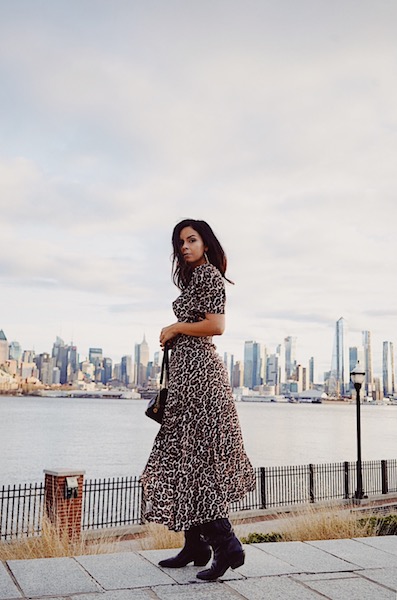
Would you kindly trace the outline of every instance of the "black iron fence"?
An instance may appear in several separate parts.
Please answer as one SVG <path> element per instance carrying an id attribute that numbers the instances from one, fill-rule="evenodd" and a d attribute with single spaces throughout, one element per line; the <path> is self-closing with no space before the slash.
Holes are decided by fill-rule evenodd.
<path id="1" fill-rule="evenodd" d="M 142 524 L 142 489 L 140 485 L 138 477 L 118 477 L 116 478 L 86 480 L 83 485 L 83 506 L 82 529 L 90 529 L 137 524 Z"/>
<path id="2" fill-rule="evenodd" d="M 339 463 L 256 468 L 255 472 L 256 478 L 256 489 L 248 494 L 240 501 L 232 504 L 231 511 L 238 511 L 273 508 L 335 500 L 347 500 L 354 498 L 356 489 L 356 462 L 343 462 Z M 83 505 L 82 530 L 144 523 L 142 490 L 138 477 L 119 477 L 115 478 L 86 480 L 83 486 Z M 0 540 L 7 540 L 20 537 L 40 534 L 44 502 L 44 484 L 4 486 L 0 489 Z M 368 497 L 397 492 L 397 460 L 363 461 L 362 465 L 364 494 Z"/>
<path id="3" fill-rule="evenodd" d="M 44 483 L 39 483 L 35 484 L 23 484 L 3 486 L 0 489 L 0 540 L 7 540 L 22 536 L 31 536 L 39 534 L 41 529 L 45 490 Z"/>

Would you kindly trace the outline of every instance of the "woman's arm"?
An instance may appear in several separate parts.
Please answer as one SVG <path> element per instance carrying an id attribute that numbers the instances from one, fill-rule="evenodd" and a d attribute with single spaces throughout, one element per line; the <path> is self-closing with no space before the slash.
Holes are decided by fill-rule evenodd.
<path id="1" fill-rule="evenodd" d="M 178 322 L 172 324 L 162 329 L 160 335 L 160 343 L 162 346 L 168 341 L 177 335 L 180 334 L 188 335 L 196 337 L 200 337 L 218 335 L 222 335 L 225 327 L 225 314 L 211 314 L 207 313 L 202 321 L 192 323 Z"/>

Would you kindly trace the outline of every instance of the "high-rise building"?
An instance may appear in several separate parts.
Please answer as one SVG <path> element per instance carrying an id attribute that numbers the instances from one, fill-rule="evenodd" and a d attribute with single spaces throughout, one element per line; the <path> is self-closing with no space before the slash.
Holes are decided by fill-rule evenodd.
<path id="1" fill-rule="evenodd" d="M 364 367 L 365 373 L 365 386 L 367 395 L 372 395 L 373 387 L 373 374 L 372 359 L 371 336 L 371 331 L 362 331 L 362 340 L 364 356 L 362 363 Z"/>
<path id="2" fill-rule="evenodd" d="M 365 356 L 364 349 L 360 347 L 355 346 L 353 347 L 349 347 L 349 388 L 352 392 L 354 389 L 354 385 L 350 379 L 350 374 L 359 362 L 361 368 L 365 369 Z M 367 389 L 365 386 L 365 390 Z"/>
<path id="3" fill-rule="evenodd" d="M 257 386 L 261 385 L 262 381 L 260 376 L 261 372 L 261 359 L 260 344 L 253 341 L 246 341 L 244 347 L 244 386 L 253 389 Z"/>
<path id="4" fill-rule="evenodd" d="M 142 385 L 146 384 L 148 377 L 147 369 L 149 361 L 149 348 L 146 339 L 144 334 L 143 341 L 139 344 L 135 344 L 134 381 L 135 385 Z"/>
<path id="5" fill-rule="evenodd" d="M 394 359 L 394 354 L 393 343 L 388 341 L 383 341 L 383 357 L 382 361 L 383 381 L 383 391 L 384 397 L 387 397 L 393 395 L 395 391 L 395 382 Z"/>
<path id="6" fill-rule="evenodd" d="M 80 363 L 79 367 L 81 372 L 83 376 L 84 381 L 89 382 L 93 382 L 95 379 L 95 367 L 89 360 L 85 360 Z"/>
<path id="7" fill-rule="evenodd" d="M 35 351 L 33 350 L 24 350 L 22 356 L 22 362 L 31 363 L 29 362 L 34 362 L 35 356 Z"/>
<path id="8" fill-rule="evenodd" d="M 59 380 L 60 384 L 72 383 L 77 380 L 79 369 L 79 362 L 77 350 L 77 347 L 73 345 L 65 345 L 64 341 L 57 336 L 56 340 L 53 345 L 52 353 L 52 357 L 55 361 L 54 367 L 59 368 Z"/>
<path id="9" fill-rule="evenodd" d="M 232 383 L 232 388 L 237 388 L 242 386 L 243 384 L 244 376 L 243 369 L 243 365 L 240 361 L 236 361 L 234 364 L 233 370 Z"/>
<path id="10" fill-rule="evenodd" d="M 349 386 L 348 356 L 346 351 L 345 344 L 346 327 L 344 318 L 342 316 L 336 323 L 333 353 L 332 358 L 330 378 L 328 382 L 328 391 L 330 395 L 333 395 L 338 397 L 347 393 Z"/>
<path id="11" fill-rule="evenodd" d="M 132 356 L 128 355 L 122 357 L 121 362 L 121 380 L 127 387 L 132 381 L 133 368 L 132 365 Z"/>
<path id="12" fill-rule="evenodd" d="M 34 361 L 38 368 L 39 373 L 38 377 L 41 382 L 45 385 L 51 385 L 53 382 L 53 369 L 55 361 L 48 353 L 43 353 L 35 357 Z"/>
<path id="13" fill-rule="evenodd" d="M 79 359 L 77 351 L 77 347 L 73 345 L 67 346 L 67 383 L 71 383 L 77 380 L 79 369 Z"/>
<path id="14" fill-rule="evenodd" d="M 89 348 L 89 361 L 95 366 L 97 366 L 97 363 L 101 363 L 103 358 L 103 352 L 102 348 Z"/>
<path id="15" fill-rule="evenodd" d="M 234 355 L 227 352 L 224 352 L 224 354 L 223 361 L 228 373 L 229 379 L 230 384 L 232 385 L 233 376 L 234 360 Z"/>
<path id="16" fill-rule="evenodd" d="M 104 356 L 103 361 L 103 377 L 102 382 L 103 384 L 107 384 L 110 379 L 111 381 L 112 377 L 112 368 L 113 362 L 112 364 L 112 359 Z"/>
<path id="17" fill-rule="evenodd" d="M 359 354 L 358 347 L 349 347 L 349 373 L 353 371 L 359 360 Z M 360 365 L 362 364 L 360 361 Z"/>
<path id="18" fill-rule="evenodd" d="M 285 353 L 285 380 L 287 381 L 294 378 L 297 364 L 296 361 L 296 337 L 289 336 L 284 339 Z"/>
<path id="19" fill-rule="evenodd" d="M 274 386 L 276 395 L 280 391 L 281 375 L 282 368 L 280 365 L 280 356 L 278 352 L 268 355 L 267 359 L 266 380 L 266 385 Z"/>
<path id="20" fill-rule="evenodd" d="M 313 388 L 314 380 L 314 357 L 311 357 L 309 360 L 309 389 L 311 389 Z"/>
<path id="21" fill-rule="evenodd" d="M 302 366 L 301 364 L 298 364 L 296 368 L 296 377 L 295 377 L 297 384 L 297 388 L 296 388 L 299 393 L 305 391 L 309 388 L 308 375 L 307 368 Z"/>
<path id="22" fill-rule="evenodd" d="M 21 361 L 22 357 L 22 349 L 20 343 L 16 341 L 12 341 L 9 346 L 9 358 L 12 360 L 16 360 L 18 364 Z"/>
<path id="23" fill-rule="evenodd" d="M 3 330 L 0 330 L 0 366 L 5 364 L 9 357 L 9 351 L 8 342 Z"/>

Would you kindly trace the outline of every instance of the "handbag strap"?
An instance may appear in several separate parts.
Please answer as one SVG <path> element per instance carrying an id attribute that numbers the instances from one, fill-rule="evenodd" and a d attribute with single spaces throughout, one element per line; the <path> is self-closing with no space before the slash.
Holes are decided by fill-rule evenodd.
<path id="1" fill-rule="evenodd" d="M 168 383 L 169 377 L 169 347 L 167 341 L 164 347 L 164 350 L 161 368 L 160 385 L 161 387 L 163 383 L 164 380 L 164 382 L 165 386 L 167 381 Z M 166 377 L 164 378 L 164 373 Z"/>

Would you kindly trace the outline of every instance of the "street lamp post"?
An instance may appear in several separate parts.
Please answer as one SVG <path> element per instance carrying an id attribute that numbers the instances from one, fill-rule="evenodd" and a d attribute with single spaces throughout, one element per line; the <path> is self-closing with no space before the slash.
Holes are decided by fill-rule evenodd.
<path id="1" fill-rule="evenodd" d="M 361 434 L 360 391 L 365 379 L 365 371 L 360 367 L 359 360 L 356 366 L 350 374 L 351 380 L 354 385 L 356 392 L 356 418 L 357 440 L 357 462 L 356 466 L 357 478 L 357 486 L 355 494 L 355 498 L 361 500 L 364 496 L 362 478 L 361 444 Z"/>

